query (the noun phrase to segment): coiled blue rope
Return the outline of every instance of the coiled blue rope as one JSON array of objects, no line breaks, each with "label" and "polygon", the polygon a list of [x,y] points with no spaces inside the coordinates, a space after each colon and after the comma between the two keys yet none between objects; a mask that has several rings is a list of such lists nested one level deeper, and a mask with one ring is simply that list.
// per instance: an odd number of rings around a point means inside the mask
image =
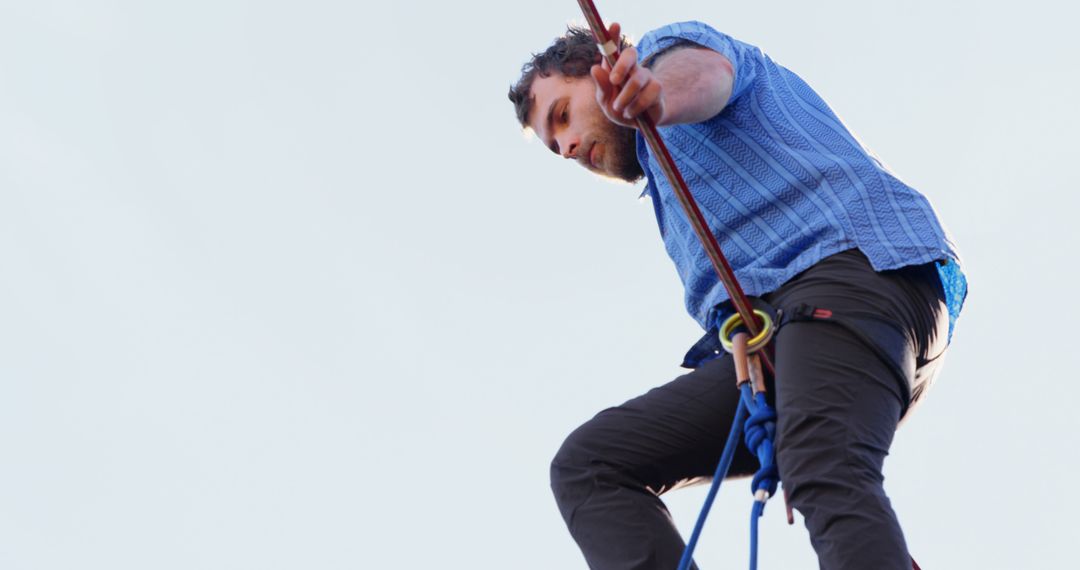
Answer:
[{"label": "coiled blue rope", "polygon": [[775,437],[775,427],[777,416],[775,410],[768,404],[764,393],[753,394],[748,382],[741,387],[741,402],[749,410],[750,414],[744,425],[745,436],[744,440],[748,448],[757,456],[760,466],[751,483],[752,492],[759,501],[765,502],[759,498],[761,491],[767,493],[766,499],[775,495],[780,478],[775,459],[774,441]]},{"label": "coiled blue rope", "polygon": [[766,500],[775,494],[780,478],[776,464],[774,447],[776,412],[767,402],[764,393],[754,394],[748,382],[741,386],[740,399],[733,424],[706,499],[679,563],[678,570],[689,570],[692,564],[693,553],[707,517],[721,484],[729,469],[741,435],[745,434],[745,443],[758,458],[760,466],[751,483],[751,491],[756,497],[751,511],[750,548],[750,570],[757,570],[758,520],[763,513]]},{"label": "coiled blue rope", "polygon": [[750,546],[750,570],[757,570],[758,537],[758,519],[763,515],[766,500],[775,495],[780,478],[775,459],[775,450],[773,442],[775,438],[777,412],[767,403],[764,393],[753,394],[748,383],[741,386],[741,403],[751,411],[745,423],[745,442],[748,448],[753,451],[758,458],[760,466],[751,483],[751,490],[755,497],[751,513]]}]

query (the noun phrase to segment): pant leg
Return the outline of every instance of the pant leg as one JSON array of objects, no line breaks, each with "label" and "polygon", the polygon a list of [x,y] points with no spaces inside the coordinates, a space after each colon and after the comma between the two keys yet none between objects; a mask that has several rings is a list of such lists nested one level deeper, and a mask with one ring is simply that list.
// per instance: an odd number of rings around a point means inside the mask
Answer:
[{"label": "pant leg", "polygon": [[784,488],[792,505],[802,513],[822,569],[835,570],[845,569],[910,570],[910,561],[901,528],[883,488],[882,468],[901,414],[903,397],[891,371],[849,331],[831,323],[799,322],[784,326],[777,339],[777,460]]},{"label": "pant leg", "polygon": [[[897,325],[909,339],[908,349],[896,359],[917,359],[904,370],[915,370],[915,378],[898,380],[894,369],[865,344],[865,339],[831,323],[792,323],[780,330],[776,342],[778,430],[778,464],[792,503],[803,515],[823,568],[910,568],[902,533],[882,488],[881,468],[900,416],[915,387],[930,383],[928,370],[940,360],[947,322],[940,288],[899,273],[876,274],[857,250],[824,260],[765,299],[785,311],[801,303],[837,310],[871,313]],[[731,359],[723,357],[625,404],[602,412],[570,435],[552,462],[551,485],[566,523],[592,569],[668,569],[676,566],[684,545],[658,495],[666,491],[710,476],[720,455],[738,402]],[[750,474],[757,468],[756,460],[740,445],[731,473]]]},{"label": "pant leg", "polygon": [[840,321],[845,313],[886,323],[901,335],[900,343],[892,335],[883,343],[848,323],[817,321],[789,323],[780,330],[775,341],[777,374],[775,392],[778,417],[777,460],[785,489],[793,506],[802,513],[822,569],[910,569],[911,563],[899,522],[884,491],[882,469],[900,419],[915,395],[922,394],[943,351],[947,321],[939,288],[934,286],[933,268],[876,274],[857,250],[825,260],[770,297],[775,306],[787,311],[802,303],[833,310]]},{"label": "pant leg", "polygon": [[[722,452],[739,401],[730,357],[709,362],[701,367],[620,406],[604,410],[573,432],[560,448],[551,465],[551,485],[560,510],[575,541],[581,549],[590,568],[598,570],[674,569],[677,565],[685,545],[659,496],[668,490],[711,479]],[[753,473],[757,462],[742,445],[731,467],[731,475]]]}]

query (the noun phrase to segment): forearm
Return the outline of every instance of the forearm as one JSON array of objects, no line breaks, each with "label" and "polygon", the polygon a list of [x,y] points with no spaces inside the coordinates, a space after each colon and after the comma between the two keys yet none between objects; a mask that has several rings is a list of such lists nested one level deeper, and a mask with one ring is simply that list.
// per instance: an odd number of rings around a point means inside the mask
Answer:
[{"label": "forearm", "polygon": [[659,126],[700,122],[710,119],[722,111],[731,96],[733,73],[731,63],[717,52],[702,48],[686,47],[678,48],[662,54],[651,64],[653,74],[663,87],[664,111],[658,122]]}]

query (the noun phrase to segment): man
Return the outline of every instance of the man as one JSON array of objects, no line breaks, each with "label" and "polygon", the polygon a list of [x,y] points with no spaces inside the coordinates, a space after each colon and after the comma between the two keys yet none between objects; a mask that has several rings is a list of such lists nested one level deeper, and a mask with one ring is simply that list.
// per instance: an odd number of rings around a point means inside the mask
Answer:
[{"label": "man", "polygon": [[[900,527],[883,488],[882,466],[898,423],[928,388],[940,364],[967,288],[955,249],[925,198],[899,180],[868,152],[806,83],[755,48],[693,21],[652,30],[636,48],[624,42],[614,68],[602,62],[590,32],[573,28],[524,66],[522,77],[509,91],[520,121],[552,151],[600,174],[633,182],[644,177],[664,243],[683,282],[688,311],[707,332],[683,361],[693,371],[618,407],[603,411],[569,435],[551,464],[551,483],[561,512],[591,569],[674,569],[684,546],[659,496],[669,490],[712,475],[738,404],[732,360],[717,354],[716,332],[727,296],[656,161],[635,128],[635,118],[647,113],[655,122],[744,289],[785,315],[774,342],[776,371],[771,392],[777,409],[777,463],[791,504],[801,512],[823,569],[910,569],[911,563]],[[734,476],[750,474],[758,467],[752,455],[741,447],[730,472]],[[611,25],[612,37],[621,38],[619,24]]]}]

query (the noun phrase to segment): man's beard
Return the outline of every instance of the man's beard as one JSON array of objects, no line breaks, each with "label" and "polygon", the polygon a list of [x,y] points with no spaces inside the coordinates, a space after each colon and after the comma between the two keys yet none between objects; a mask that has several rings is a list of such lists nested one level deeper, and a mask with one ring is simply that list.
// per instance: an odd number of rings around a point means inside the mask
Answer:
[{"label": "man's beard", "polygon": [[[637,159],[636,142],[636,130],[610,121],[605,118],[601,130],[600,139],[608,145],[610,164],[605,164],[603,174],[615,178],[629,182],[636,182],[644,176],[643,170]],[[583,160],[589,160],[586,155]]]}]

